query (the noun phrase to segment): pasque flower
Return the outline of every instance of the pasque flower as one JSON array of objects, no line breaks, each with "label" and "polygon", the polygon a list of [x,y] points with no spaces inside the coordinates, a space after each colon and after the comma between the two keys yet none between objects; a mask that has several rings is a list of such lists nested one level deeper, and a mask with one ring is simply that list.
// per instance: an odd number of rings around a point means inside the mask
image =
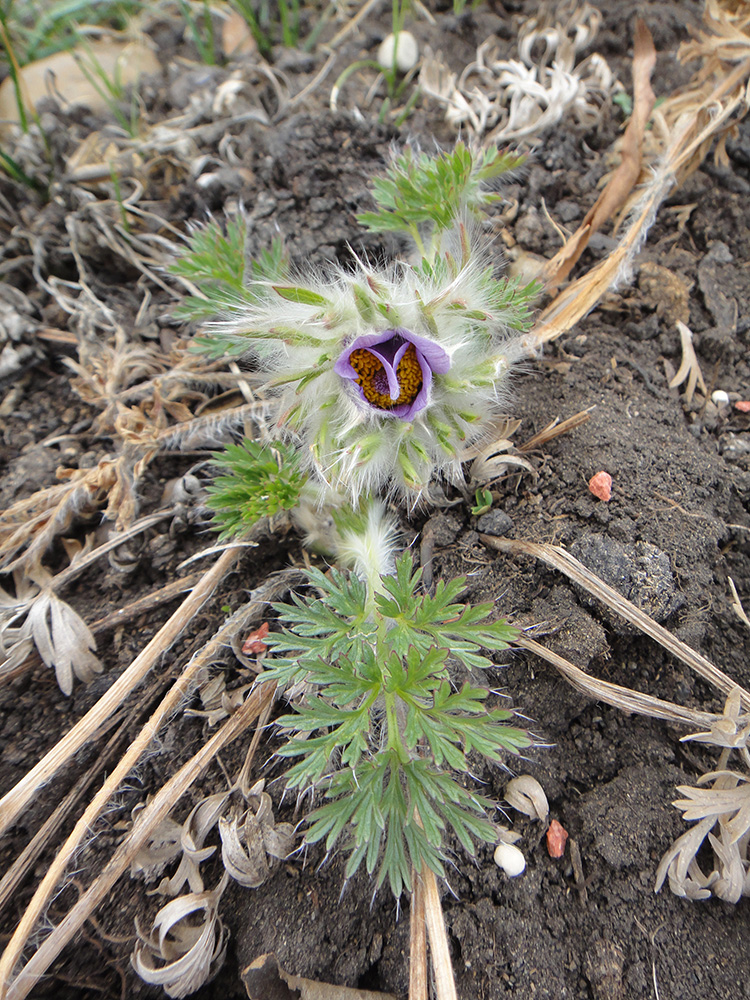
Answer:
[{"label": "pasque flower", "polygon": [[359,336],[342,354],[334,366],[334,371],[345,379],[353,380],[357,384],[359,397],[375,409],[409,422],[428,405],[433,372],[443,374],[449,371],[451,363],[449,354],[436,343],[402,328]]},{"label": "pasque flower", "polygon": [[440,235],[434,254],[414,265],[399,261],[389,269],[376,269],[359,260],[353,273],[338,269],[326,279],[310,273],[304,280],[260,281],[251,284],[247,304],[237,308],[230,319],[209,327],[211,349],[253,354],[264,387],[278,395],[277,430],[297,438],[301,459],[325,489],[355,502],[368,492],[397,491],[415,498],[425,492],[433,475],[460,476],[460,450],[486,433],[495,412],[506,396],[507,371],[526,351],[527,303],[531,293],[513,280],[495,278],[484,251],[459,224]]}]

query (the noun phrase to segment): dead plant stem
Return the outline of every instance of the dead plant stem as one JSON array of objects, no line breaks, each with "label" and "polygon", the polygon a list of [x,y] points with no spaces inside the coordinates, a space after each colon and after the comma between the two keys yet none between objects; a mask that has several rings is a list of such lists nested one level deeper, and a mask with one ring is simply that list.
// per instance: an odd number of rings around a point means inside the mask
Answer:
[{"label": "dead plant stem", "polygon": [[421,873],[424,891],[425,907],[425,919],[429,941],[432,965],[435,977],[435,991],[437,1000],[458,1000],[445,925],[435,873],[424,864]]},{"label": "dead plant stem", "polygon": [[[147,841],[153,829],[168,815],[175,803],[201,774],[216,754],[242,733],[273,699],[275,692],[274,683],[255,688],[240,709],[226,721],[222,727],[161,789],[140,814],[129,835],[120,845],[103,871],[39,948],[12,983],[10,977],[26,938],[21,939],[21,933],[26,934],[25,915],[0,962],[0,997],[4,1000],[23,1000],[33,988],[65,946],[102,901],[120,876],[125,872],[132,859]],[[32,906],[43,887],[43,882],[32,901]],[[62,853],[69,855],[67,843]],[[55,881],[60,873],[55,871]]]},{"label": "dead plant stem", "polygon": [[605,583],[565,550],[557,546],[493,536],[480,535],[481,540],[490,548],[513,554],[526,554],[543,561],[553,568],[563,573],[624,618],[656,641],[720,691],[726,695],[739,688],[743,707],[750,711],[750,693],[703,656],[678,639],[611,587]]},{"label": "dead plant stem", "polygon": [[[95,734],[102,724],[151,670],[161,655],[167,651],[228,572],[239,556],[239,550],[232,548],[223,553],[212,567],[207,571],[191,593],[106,693],[86,714],[0,801],[0,836],[11,826],[40,788]],[[143,732],[144,748],[156,733],[163,718],[179,703],[186,678],[184,674],[162,703],[165,709],[161,715],[158,709]],[[171,696],[175,692],[174,706]]]},{"label": "dead plant stem", "polygon": [[706,730],[723,717],[715,714],[686,708],[624,687],[594,678],[561,656],[533,640],[521,636],[515,640],[514,645],[527,649],[556,667],[573,686],[587,696],[611,705],[623,711],[660,719],[676,724],[686,725],[693,730],[697,729]]},{"label": "dead plant stem", "polygon": [[421,879],[417,872],[412,869],[412,882],[413,886],[410,911],[410,949],[409,972],[409,1000],[428,1000],[428,989],[427,966],[425,910],[424,890]]}]

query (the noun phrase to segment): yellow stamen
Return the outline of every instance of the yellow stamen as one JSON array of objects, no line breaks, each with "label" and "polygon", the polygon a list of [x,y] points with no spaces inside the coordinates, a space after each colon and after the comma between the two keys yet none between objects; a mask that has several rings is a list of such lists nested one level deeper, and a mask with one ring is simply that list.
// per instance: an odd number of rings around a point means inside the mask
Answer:
[{"label": "yellow stamen", "polygon": [[414,345],[410,343],[396,370],[396,376],[400,390],[399,397],[395,400],[390,398],[383,362],[367,348],[359,348],[353,351],[349,357],[349,362],[358,374],[357,384],[361,386],[366,400],[376,408],[389,410],[397,406],[412,403],[421,389],[423,383],[421,367],[417,358]]}]

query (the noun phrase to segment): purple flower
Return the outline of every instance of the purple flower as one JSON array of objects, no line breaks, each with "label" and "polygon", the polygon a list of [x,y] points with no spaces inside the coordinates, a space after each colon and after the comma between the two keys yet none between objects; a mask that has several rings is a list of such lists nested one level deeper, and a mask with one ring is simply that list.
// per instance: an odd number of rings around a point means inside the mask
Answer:
[{"label": "purple flower", "polygon": [[402,327],[377,333],[363,335],[355,339],[340,356],[334,366],[334,371],[343,378],[351,380],[356,384],[360,398],[370,406],[388,415],[407,421],[412,420],[428,403],[433,373],[446,374],[451,366],[450,358],[446,351],[433,341],[414,334]]}]

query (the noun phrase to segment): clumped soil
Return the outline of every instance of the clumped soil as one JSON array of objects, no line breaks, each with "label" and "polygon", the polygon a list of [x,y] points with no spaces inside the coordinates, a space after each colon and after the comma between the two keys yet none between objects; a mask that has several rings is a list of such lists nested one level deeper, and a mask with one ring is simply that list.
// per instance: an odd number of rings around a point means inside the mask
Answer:
[{"label": "clumped soil", "polygon": [[[434,577],[467,574],[469,600],[494,600],[502,614],[541,633],[543,642],[599,677],[690,706],[719,712],[722,700],[677,661],[554,571],[531,559],[496,554],[479,537],[486,532],[561,545],[741,684],[749,685],[748,632],[731,608],[730,576],[741,595],[750,595],[750,413],[692,404],[666,385],[665,363],[680,366],[680,343],[663,269],[668,269],[689,292],[689,323],[708,387],[750,398],[750,271],[750,130],[745,123],[730,143],[727,168],[707,164],[668,202],[639,257],[637,276],[515,378],[512,413],[523,421],[515,439],[522,442],[552,421],[592,407],[589,421],[533,454],[534,475],[513,475],[495,486],[494,510],[480,523],[463,502],[403,524],[432,538]],[[527,719],[543,745],[501,768],[476,765],[484,794],[501,802],[510,772],[534,774],[581,856],[549,857],[541,826],[508,810],[528,861],[524,876],[509,880],[494,866],[489,846],[470,861],[457,845],[442,899],[460,998],[467,1000],[503,997],[605,1000],[690,997],[723,1000],[750,996],[750,916],[746,903],[690,902],[653,888],[658,861],[685,826],[671,804],[677,785],[694,783],[717,759],[662,722],[627,715],[578,694],[547,665],[517,651],[489,679]],[[215,169],[209,184],[164,162],[153,167],[141,204],[179,230],[240,200],[248,213],[253,254],[281,233],[298,265],[347,259],[352,250],[384,258],[399,251],[394,242],[360,232],[354,215],[368,205],[367,180],[384,166],[393,141],[451,141],[438,107],[421,105],[400,129],[365,115],[328,111],[326,86],[304,106],[267,124],[253,120],[234,125],[227,141],[220,122],[197,132],[197,153],[212,158]],[[240,969],[269,950],[291,974],[404,995],[408,992],[408,899],[400,907],[361,872],[343,885],[344,858],[312,849],[279,865],[268,882],[254,891],[231,884],[221,908],[232,937],[225,968],[197,997],[242,997]],[[42,339],[2,389],[0,506],[55,483],[55,469],[92,466],[110,445],[92,430],[93,409],[73,391],[62,359],[76,347]],[[616,108],[588,130],[567,122],[537,141],[527,164],[505,191],[518,212],[498,220],[496,244],[551,257],[560,241],[546,214],[573,229],[595,199],[621,119]],[[174,609],[169,603],[97,638],[107,672],[66,699],[42,664],[0,689],[0,787],[12,786],[104,692]],[[134,916],[146,927],[157,905],[142,883],[125,878],[33,995],[42,997],[157,996],[130,969]],[[76,189],[62,178],[47,205],[2,178],[4,282],[27,294],[48,327],[65,329],[66,318],[31,275],[33,239],[44,236],[46,275],[75,278],[65,219],[85,211]],[[188,509],[135,543],[130,569],[100,563],[64,593],[89,624],[174,579],[179,562],[208,544],[205,522]],[[175,716],[76,859],[76,875],[48,909],[54,924],[104,863],[126,831],[131,809],[159,787],[210,733],[201,718]],[[277,568],[302,561],[298,541],[290,535],[270,539],[248,553],[162,663],[148,693],[136,692],[125,738],[133,734],[180,665],[216,631],[226,612]],[[144,308],[145,279],[93,233],[82,252],[94,291],[134,338],[174,338],[173,302],[155,285]],[[160,25],[164,75],[142,94],[151,121],[177,112],[190,93],[225,80],[228,72],[189,64],[186,43]],[[496,4],[473,17],[437,13],[437,25],[414,29],[461,66],[492,30],[511,51],[510,12],[532,12],[535,4]],[[687,77],[673,54],[701,11],[696,3],[639,3],[661,54],[654,80],[658,97]],[[95,761],[101,746],[92,743],[36,798],[0,849],[4,869],[68,789]],[[627,82],[633,9],[602,1],[605,22],[595,46]],[[141,482],[140,513],[158,508],[164,485],[209,456],[175,450],[155,460]],[[69,154],[102,121],[56,110],[55,155]],[[297,820],[293,802],[281,802],[281,769],[271,742],[257,757],[254,776],[266,775],[278,818]],[[226,787],[221,768],[213,766],[176,810],[183,819],[198,796]],[[351,57],[376,46],[387,24],[374,19],[351,45]],[[17,891],[2,919],[7,935],[34,891],[30,882]],[[606,504],[590,494],[587,481],[602,469],[613,476],[612,499]],[[236,774],[247,746],[241,741],[220,756],[224,771]],[[611,244],[595,239],[579,267],[590,266]],[[47,853],[36,864],[37,879],[50,863]],[[230,654],[222,669],[237,677]]]}]

